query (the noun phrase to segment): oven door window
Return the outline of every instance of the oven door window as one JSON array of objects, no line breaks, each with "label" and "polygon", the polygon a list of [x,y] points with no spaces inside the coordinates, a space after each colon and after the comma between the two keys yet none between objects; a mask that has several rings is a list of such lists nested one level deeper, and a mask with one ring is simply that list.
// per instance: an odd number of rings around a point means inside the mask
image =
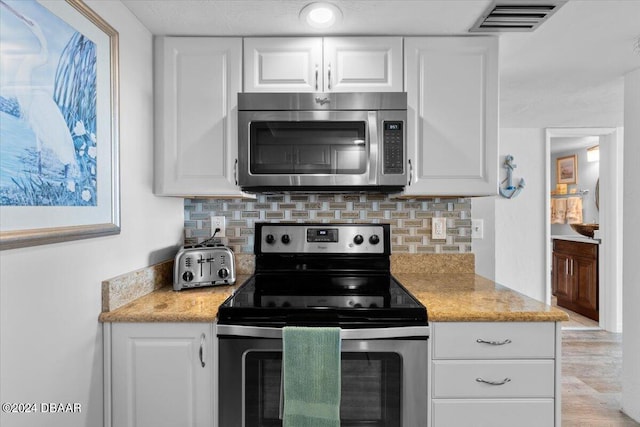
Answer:
[{"label": "oven door window", "polygon": [[[341,364],[341,427],[368,426],[366,427],[401,427],[402,359],[397,353],[383,353],[343,352]],[[281,383],[282,353],[274,351],[250,351],[245,358],[245,425],[263,427],[282,426],[281,413]]]},{"label": "oven door window", "polygon": [[365,121],[253,121],[250,125],[250,173],[257,174],[363,174],[367,171],[368,148]]}]

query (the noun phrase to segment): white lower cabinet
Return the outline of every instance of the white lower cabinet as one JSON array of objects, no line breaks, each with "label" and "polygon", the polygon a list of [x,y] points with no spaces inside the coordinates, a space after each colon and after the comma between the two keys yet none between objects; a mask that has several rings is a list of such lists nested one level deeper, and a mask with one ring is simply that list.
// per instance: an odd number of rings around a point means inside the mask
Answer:
[{"label": "white lower cabinet", "polygon": [[554,399],[542,399],[538,400],[524,399],[441,399],[433,402],[433,412],[434,426],[441,427],[537,427],[554,425]]},{"label": "white lower cabinet", "polygon": [[551,427],[560,425],[559,367],[560,353],[559,325],[554,322],[445,322],[432,324],[431,391],[431,427],[458,427],[481,426],[492,427],[511,426]]},{"label": "white lower cabinet", "polygon": [[213,324],[207,323],[104,323],[105,356],[105,427],[176,427],[212,427],[214,423],[214,398],[213,375],[214,371]]}]

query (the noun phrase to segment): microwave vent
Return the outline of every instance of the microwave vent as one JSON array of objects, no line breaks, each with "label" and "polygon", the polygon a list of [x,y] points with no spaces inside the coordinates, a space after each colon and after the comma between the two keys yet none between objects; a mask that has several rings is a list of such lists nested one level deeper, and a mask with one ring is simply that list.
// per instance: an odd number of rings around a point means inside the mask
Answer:
[{"label": "microwave vent", "polygon": [[484,14],[480,17],[469,31],[472,32],[531,32],[536,29],[559,9],[566,1],[550,1],[546,2],[534,2],[530,3],[516,2],[496,2],[492,4]]}]

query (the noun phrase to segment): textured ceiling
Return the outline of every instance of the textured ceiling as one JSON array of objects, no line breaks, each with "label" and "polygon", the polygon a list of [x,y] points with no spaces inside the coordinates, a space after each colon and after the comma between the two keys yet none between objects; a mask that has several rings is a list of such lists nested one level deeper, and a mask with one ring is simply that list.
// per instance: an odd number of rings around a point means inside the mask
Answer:
[{"label": "textured ceiling", "polygon": [[[640,34],[640,0],[569,0],[559,11],[533,33],[503,33],[500,37],[501,127],[600,126],[621,126],[623,119],[623,75],[640,66],[640,50],[637,45]],[[492,2],[487,0],[383,0],[330,0],[343,11],[343,22],[336,28],[319,32],[303,25],[298,18],[299,10],[311,1],[289,0],[122,0],[125,4],[154,35],[244,36],[305,35],[463,35]]]}]

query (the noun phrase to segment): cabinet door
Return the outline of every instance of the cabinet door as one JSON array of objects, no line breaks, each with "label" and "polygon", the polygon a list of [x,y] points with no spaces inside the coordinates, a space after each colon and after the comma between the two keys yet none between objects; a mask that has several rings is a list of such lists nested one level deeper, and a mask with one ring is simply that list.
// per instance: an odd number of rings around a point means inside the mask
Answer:
[{"label": "cabinet door", "polygon": [[322,38],[244,38],[244,92],[318,92],[323,90],[322,53]]},{"label": "cabinet door", "polygon": [[212,325],[207,323],[145,323],[113,323],[112,328],[112,363],[111,367],[112,397],[112,425],[120,427],[173,427],[177,426],[192,427],[198,426],[209,427],[213,425],[213,370]]},{"label": "cabinet door", "polygon": [[565,254],[554,252],[553,257],[552,271],[553,273],[553,286],[555,290],[555,294],[560,305],[563,301],[569,303],[572,298],[572,294],[573,282],[570,269],[572,260],[572,258]]},{"label": "cabinet door", "polygon": [[182,196],[241,195],[240,189],[236,186],[235,169],[237,154],[237,94],[241,89],[241,74],[242,46],[240,38],[163,37],[156,39],[155,53],[156,89],[156,152],[155,193],[159,195]]},{"label": "cabinet door", "polygon": [[598,303],[598,276],[597,261],[593,259],[581,257],[573,257],[572,273],[574,280],[574,287],[573,302],[578,308],[577,312],[595,320],[599,320]]},{"label": "cabinet door", "polygon": [[394,91],[399,92],[403,91],[402,37],[338,37],[324,39],[324,71],[325,91],[334,92],[347,92],[370,91],[383,92]]},{"label": "cabinet door", "polygon": [[498,39],[494,37],[411,37],[405,39],[405,79],[408,98],[408,168],[410,181],[404,192],[409,195],[495,195],[498,188]]}]

